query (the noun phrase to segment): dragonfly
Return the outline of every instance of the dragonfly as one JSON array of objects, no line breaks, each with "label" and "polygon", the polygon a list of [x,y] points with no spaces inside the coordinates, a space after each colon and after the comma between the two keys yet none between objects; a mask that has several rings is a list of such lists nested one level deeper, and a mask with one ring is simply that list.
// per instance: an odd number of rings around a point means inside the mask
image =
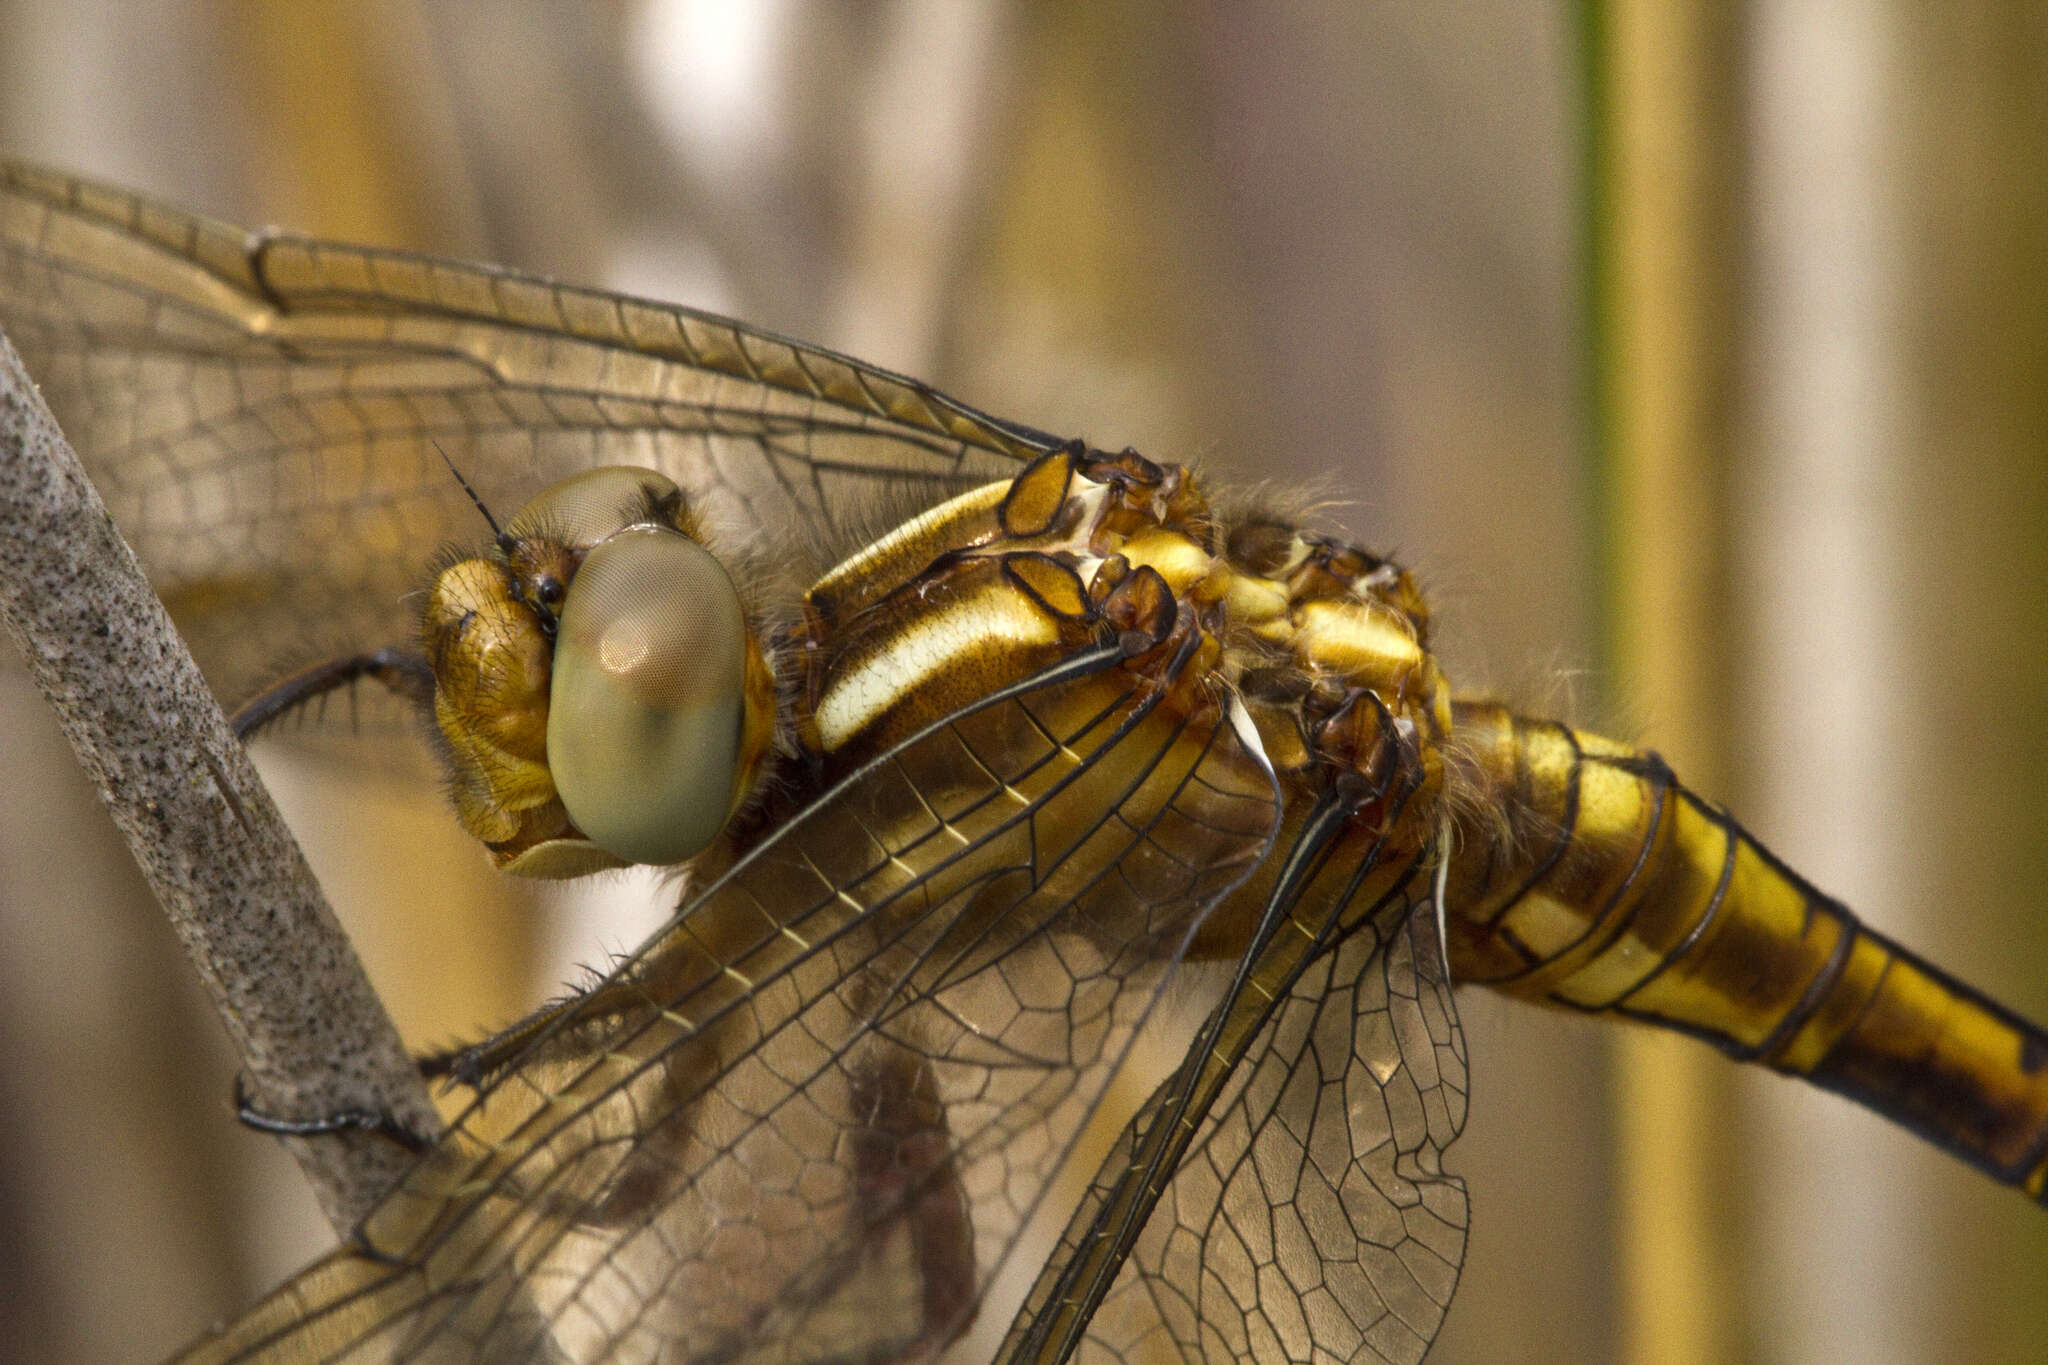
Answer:
[{"label": "dragonfly", "polygon": [[[338,1248],[179,1360],[936,1360],[973,1325],[995,1322],[1000,1360],[1421,1360],[1451,1305],[1469,1216],[1464,1186],[1441,1159],[1464,1122],[1467,1066],[1452,984],[1671,1029],[1853,1098],[2038,1201],[2048,1192],[2048,1033],[1856,920],[1645,751],[1453,691],[1431,653],[1428,605],[1400,566],[1176,464],[1091,447],[985,414],[912,379],[705,313],[419,256],[240,230],[107,187],[12,163],[0,170],[0,316],[220,694],[274,711],[361,676],[385,681],[443,761],[458,820],[508,874],[564,878],[634,863],[686,868],[676,915],[597,982],[479,1044],[423,1059],[469,1106]],[[335,659],[278,683],[273,668],[314,620]],[[519,509],[480,537],[478,506]]]}]

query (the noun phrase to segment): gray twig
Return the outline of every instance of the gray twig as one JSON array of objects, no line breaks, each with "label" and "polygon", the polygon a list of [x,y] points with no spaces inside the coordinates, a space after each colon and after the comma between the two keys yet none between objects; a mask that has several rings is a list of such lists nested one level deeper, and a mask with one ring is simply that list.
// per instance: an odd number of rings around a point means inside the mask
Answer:
[{"label": "gray twig", "polygon": [[[251,1100],[269,1114],[310,1118],[352,1113],[388,1116],[419,1135],[437,1134],[441,1126],[425,1088],[293,839],[136,561],[4,336],[0,338],[0,616],[183,941],[246,1065]],[[415,1159],[395,1141],[368,1130],[349,1129],[332,1136],[289,1140],[332,1225],[346,1233]]]}]

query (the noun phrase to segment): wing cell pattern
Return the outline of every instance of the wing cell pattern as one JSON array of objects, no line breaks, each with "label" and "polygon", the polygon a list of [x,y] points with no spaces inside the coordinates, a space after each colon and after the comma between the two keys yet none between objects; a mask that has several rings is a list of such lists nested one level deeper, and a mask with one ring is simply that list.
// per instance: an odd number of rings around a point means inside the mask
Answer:
[{"label": "wing cell pattern", "polygon": [[460,467],[490,504],[510,510],[565,475],[604,463],[652,466],[673,477],[703,514],[713,549],[739,553],[767,526],[827,563],[883,527],[870,523],[908,489],[929,498],[1014,474],[1017,460],[1058,444],[1050,437],[982,415],[916,381],[696,311],[577,289],[483,267],[241,230],[105,187],[0,162],[0,318],[152,578],[177,612],[216,691],[236,703],[275,674],[281,651],[303,646],[313,622],[338,652],[413,640],[417,613],[405,602],[434,546],[484,531],[445,463]]},{"label": "wing cell pattern", "polygon": [[1218,716],[1176,716],[1130,674],[1113,668],[992,698],[913,739],[836,789],[744,859],[617,974],[572,1004],[494,1081],[437,1152],[367,1221],[355,1244],[316,1266],[191,1359],[652,1361],[894,1359],[936,1347],[963,1326],[1115,1072],[1195,918],[1264,861],[1279,815],[1271,774]]},{"label": "wing cell pattern", "polygon": [[[973,1317],[1149,1017],[1195,924],[1222,899],[1255,891],[1282,823],[1281,796],[1253,730],[1222,693],[1143,677],[1107,646],[997,691],[909,738],[796,813],[687,902],[671,925],[599,983],[475,1055],[476,1104],[351,1239],[185,1360],[757,1362],[926,1359]],[[720,556],[743,559],[764,528],[821,570],[921,503],[1012,474],[1056,439],[976,412],[916,381],[709,315],[456,263],[245,231],[30,167],[0,164],[0,317],[221,695],[239,701],[295,651],[410,645],[430,550],[481,530],[451,461],[490,504],[510,509],[567,474],[605,463],[658,468],[684,488]],[[1085,1359],[1416,1360],[1436,1331],[1462,1254],[1463,1190],[1437,1160],[1463,1120],[1464,1052],[1434,943],[1413,938],[1395,867],[1338,934],[1238,982],[1266,995],[1224,1047],[1181,1064],[1207,1088],[1179,1169],[1132,1165],[1154,1106],[1134,1119],[1069,1227],[1135,1184],[1159,1201],[1123,1260],[1092,1268],[1102,1310],[1070,1347]]]},{"label": "wing cell pattern", "polygon": [[1462,1180],[1444,1173],[1440,1156],[1463,1126],[1467,1078],[1463,1045],[1429,909],[1398,900],[1308,965],[1261,1034],[1159,1202],[1076,1356],[1083,1360],[1413,1362],[1422,1359],[1447,1310],[1461,1264],[1468,1212]]}]

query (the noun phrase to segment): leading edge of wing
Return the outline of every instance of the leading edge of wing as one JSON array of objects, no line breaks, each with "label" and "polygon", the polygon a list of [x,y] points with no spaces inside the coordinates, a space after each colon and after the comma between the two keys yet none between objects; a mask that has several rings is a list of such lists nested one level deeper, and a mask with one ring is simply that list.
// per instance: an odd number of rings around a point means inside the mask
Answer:
[{"label": "leading edge of wing", "polygon": [[[564,284],[501,267],[455,261],[401,250],[345,245],[272,229],[248,230],[100,183],[0,158],[0,236],[21,240],[33,232],[39,254],[161,293],[169,292],[250,337],[289,339],[293,321],[328,312],[363,317],[410,311],[490,324],[589,345],[603,358],[589,377],[597,393],[612,387],[624,398],[650,398],[648,366],[666,363],[753,383],[1013,458],[1028,458],[1062,444],[1047,432],[991,416],[910,377],[699,309]],[[473,358],[496,370],[503,357],[480,354]]]}]

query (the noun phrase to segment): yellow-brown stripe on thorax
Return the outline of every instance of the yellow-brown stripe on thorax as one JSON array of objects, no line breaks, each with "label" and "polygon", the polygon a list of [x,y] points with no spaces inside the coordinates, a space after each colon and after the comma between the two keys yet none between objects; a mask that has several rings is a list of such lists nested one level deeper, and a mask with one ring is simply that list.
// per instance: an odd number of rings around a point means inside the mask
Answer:
[{"label": "yellow-brown stripe on thorax", "polygon": [[[800,745],[831,772],[844,772],[910,732],[1116,628],[1103,609],[1110,590],[1138,574],[1155,574],[1173,608],[1203,631],[1202,653],[1182,679],[1182,709],[1242,704],[1282,787],[1286,839],[1333,773],[1346,772],[1398,794],[1362,811],[1338,855],[1392,863],[1420,856],[1433,832],[1429,817],[1442,781],[1440,746],[1449,718],[1448,695],[1427,644],[1427,619],[1413,582],[1397,566],[1275,520],[1218,517],[1190,469],[1073,447],[1038,461],[1012,482],[970,491],[915,518],[824,575],[807,595],[807,626],[789,653],[807,662],[795,727]],[[1192,951],[1206,957],[1238,952],[1270,882],[1257,873],[1206,924]]]}]

